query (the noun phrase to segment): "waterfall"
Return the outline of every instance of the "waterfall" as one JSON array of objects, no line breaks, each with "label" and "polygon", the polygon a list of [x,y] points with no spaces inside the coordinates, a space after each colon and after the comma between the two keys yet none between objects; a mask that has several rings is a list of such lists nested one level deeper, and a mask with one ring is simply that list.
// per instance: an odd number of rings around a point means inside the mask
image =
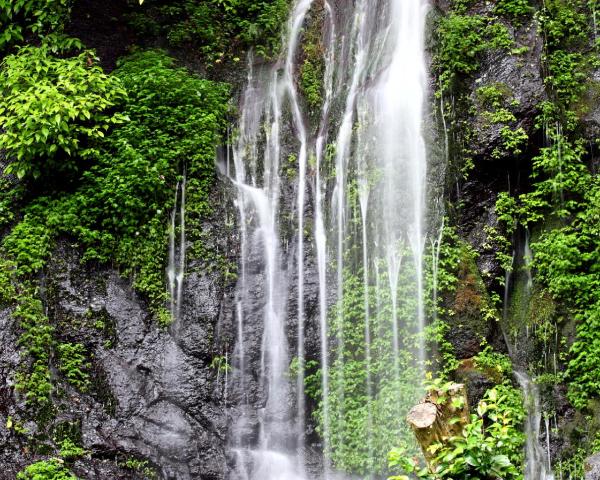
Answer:
[{"label": "waterfall", "polygon": [[525,424],[526,445],[525,449],[526,457],[524,480],[553,480],[554,476],[551,469],[549,445],[549,427],[546,423],[546,452],[539,441],[541,421],[542,418],[539,392],[537,387],[526,373],[522,371],[516,371],[515,375],[522,390],[527,414]]},{"label": "waterfall", "polygon": [[[297,0],[292,7],[281,57],[272,64],[256,64],[250,54],[248,79],[242,100],[238,132],[225,170],[236,189],[241,241],[240,268],[235,300],[236,342],[229,381],[231,478],[250,480],[294,480],[337,477],[343,451],[354,448],[361,462],[342,469],[371,476],[383,473],[386,451],[407,433],[403,420],[407,410],[419,398],[424,366],[423,252],[425,243],[425,181],[427,158],[423,130],[424,109],[428,98],[423,29],[428,6],[425,0],[360,0],[344,2]],[[308,114],[298,81],[304,26],[321,17],[324,67],[321,110],[317,116]],[[359,426],[366,442],[351,442],[348,417],[354,413],[347,382],[360,384],[364,413]],[[305,389],[308,357],[319,363],[320,398],[309,401]],[[319,446],[308,440],[308,406],[318,409]],[[309,296],[307,272],[315,271],[317,287]],[[362,365],[360,373],[352,369],[349,356]],[[319,331],[314,343],[308,342],[308,331]],[[358,294],[360,309],[349,308]]]},{"label": "waterfall", "polygon": [[[549,425],[546,423],[545,449],[540,442],[540,432],[542,413],[539,389],[528,373],[526,368],[515,367],[514,374],[523,393],[525,412],[525,463],[524,480],[555,480],[551,465],[550,450]],[[523,299],[529,302],[533,281],[530,267],[532,258],[532,254],[529,243],[529,232],[526,231],[521,259],[523,263],[524,273],[524,279],[519,279],[523,285]],[[506,272],[504,291],[504,297],[503,320],[505,329],[511,313],[509,307],[510,296],[509,295],[512,278],[512,272],[515,267],[517,256],[517,252],[513,250],[511,266]],[[516,345],[513,345],[505,332],[504,336],[510,356],[514,363],[518,362]],[[523,323],[522,317],[517,319]],[[522,306],[517,309],[522,312]]]},{"label": "waterfall", "polygon": [[[177,322],[181,313],[183,285],[185,269],[186,241],[185,221],[186,183],[186,175],[184,171],[182,180],[177,182],[175,190],[175,199],[173,209],[171,215],[171,220],[169,232],[169,253],[167,271],[167,275],[170,311],[173,321]],[[177,229],[180,233],[177,239]],[[177,226],[177,218],[180,222]]]}]

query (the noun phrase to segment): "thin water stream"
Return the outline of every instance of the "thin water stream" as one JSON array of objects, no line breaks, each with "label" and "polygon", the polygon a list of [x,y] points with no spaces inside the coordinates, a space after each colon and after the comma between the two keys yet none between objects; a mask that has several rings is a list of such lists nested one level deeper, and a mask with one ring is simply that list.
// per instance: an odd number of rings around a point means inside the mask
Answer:
[{"label": "thin water stream", "polygon": [[[525,420],[525,463],[524,480],[554,480],[551,463],[550,449],[549,424],[545,416],[546,426],[545,445],[541,441],[541,424],[543,415],[539,389],[527,371],[527,365],[515,367],[514,374],[523,394],[526,415]],[[529,243],[529,233],[526,232],[522,253],[520,257],[525,276],[521,281],[524,301],[529,302],[533,281],[530,267],[532,255]],[[504,306],[503,320],[505,329],[508,323],[509,315],[516,314],[510,312],[509,304],[510,300],[509,292],[513,280],[512,271],[516,266],[517,253],[513,252],[511,269],[507,269],[505,281]],[[514,364],[519,366],[519,360],[516,354],[517,349],[505,332],[505,341]],[[515,308],[519,323],[527,323],[522,318],[522,304],[519,308]]]}]

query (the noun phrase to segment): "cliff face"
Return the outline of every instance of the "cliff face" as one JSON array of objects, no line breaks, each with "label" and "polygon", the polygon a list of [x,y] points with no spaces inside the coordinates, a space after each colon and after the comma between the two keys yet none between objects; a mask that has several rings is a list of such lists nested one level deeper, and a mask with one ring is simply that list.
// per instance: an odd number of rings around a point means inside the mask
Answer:
[{"label": "cliff face", "polygon": [[[57,370],[51,371],[58,388],[53,400],[57,416],[40,428],[33,421],[22,425],[34,438],[38,433],[71,431],[85,449],[95,452],[93,457],[77,461],[72,471],[81,478],[148,478],[155,472],[162,478],[222,479],[226,469],[225,444],[227,421],[224,411],[224,377],[212,360],[226,348],[220,326],[228,324],[227,316],[231,310],[231,282],[218,270],[208,271],[202,259],[191,259],[184,289],[184,303],[179,320],[167,329],[157,328],[144,299],[132,290],[130,281],[109,267],[82,263],[77,248],[67,240],[61,240],[41,276],[42,293],[49,317],[61,341],[84,344],[90,360],[91,385],[86,393],[76,390],[65,381]],[[23,400],[13,391],[14,376],[20,362],[17,326],[10,316],[10,310],[2,310],[2,350],[1,369],[3,380],[1,416],[3,424],[19,417],[19,412],[24,410]],[[2,478],[14,478],[19,470],[43,453],[39,446],[33,452],[14,430],[2,429]],[[208,243],[236,258],[236,239],[230,228],[215,219],[206,228]],[[219,216],[229,214],[230,203],[215,197]],[[150,462],[138,465],[135,460]]]}]

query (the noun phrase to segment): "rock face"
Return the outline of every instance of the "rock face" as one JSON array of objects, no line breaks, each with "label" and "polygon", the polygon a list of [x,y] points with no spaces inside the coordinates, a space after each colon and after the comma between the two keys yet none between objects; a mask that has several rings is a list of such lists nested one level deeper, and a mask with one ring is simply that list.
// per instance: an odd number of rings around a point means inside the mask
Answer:
[{"label": "rock face", "polygon": [[[82,264],[79,253],[65,239],[59,243],[41,281],[50,321],[56,327],[56,339],[63,343],[70,342],[83,344],[91,364],[89,371],[92,383],[87,393],[77,392],[56,373],[53,383],[57,386],[53,401],[60,413],[45,430],[52,433],[66,424],[74,427],[80,435],[82,445],[92,455],[76,462],[72,470],[78,477],[88,479],[141,478],[143,472],[119,467],[131,459],[147,459],[163,479],[192,479],[215,480],[224,478],[226,469],[225,446],[227,423],[225,412],[223,378],[211,363],[216,351],[222,307],[232,290],[219,269],[199,268],[198,261],[192,263],[185,281],[184,302],[181,317],[167,329],[161,329],[149,313],[144,300],[132,290],[130,280],[121,277],[112,268]],[[14,375],[20,360],[17,348],[18,329],[8,310],[0,311],[0,376],[3,381],[0,390],[0,422],[4,425],[19,418],[17,411],[23,407],[22,400],[14,393]],[[29,452],[22,437],[3,427],[0,431],[0,469],[14,479],[21,467],[38,458]],[[219,227],[207,241],[217,245],[224,242],[235,259],[235,242]],[[36,425],[31,422],[24,426],[36,434]]]},{"label": "rock face", "polygon": [[584,465],[585,473],[585,480],[600,480],[600,454],[596,454],[587,458]]},{"label": "rock face", "polygon": [[[210,366],[211,343],[220,312],[219,304],[224,292],[219,291],[217,278],[192,273],[187,279],[183,317],[167,331],[157,329],[144,307],[144,303],[131,289],[128,282],[111,271],[90,272],[78,267],[78,258],[64,251],[64,265],[57,265],[52,277],[56,282],[54,319],[60,324],[74,324],[89,312],[101,313],[114,331],[113,344],[108,349],[101,340],[80,330],[76,334],[64,330],[65,340],[82,341],[93,352],[95,373],[105,380],[105,385],[96,385],[97,392],[108,397],[100,404],[89,396],[73,397],[80,413],[83,447],[95,452],[116,450],[143,457],[160,466],[163,478],[172,479],[199,478],[209,480],[223,478],[225,429],[221,391],[215,383],[215,372]],[[75,285],[73,279],[82,278],[83,284]]]}]

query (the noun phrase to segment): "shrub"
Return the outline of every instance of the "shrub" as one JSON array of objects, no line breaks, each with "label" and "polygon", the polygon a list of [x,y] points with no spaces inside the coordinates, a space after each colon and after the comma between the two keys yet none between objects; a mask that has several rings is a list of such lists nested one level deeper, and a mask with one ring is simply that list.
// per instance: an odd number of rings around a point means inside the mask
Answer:
[{"label": "shrub", "polygon": [[494,8],[494,12],[498,14],[507,16],[512,18],[514,23],[515,22],[519,23],[520,21],[519,17],[525,16],[533,13],[533,7],[530,5],[528,0],[498,0]]},{"label": "shrub", "polygon": [[225,126],[226,115],[229,110],[229,89],[227,85],[204,80],[174,65],[174,60],[160,51],[140,52],[124,61],[114,74],[120,89],[124,87],[130,96],[121,118],[127,120],[94,148],[95,164],[81,175],[75,192],[52,197],[38,198],[24,209],[26,221],[19,223],[4,242],[4,248],[15,263],[18,275],[30,275],[43,267],[50,252],[53,238],[58,234],[73,235],[84,248],[84,259],[93,259],[105,262],[116,260],[126,274],[135,274],[135,286],[149,297],[156,312],[166,299],[164,284],[168,211],[172,207],[174,186],[180,172],[186,169],[188,174],[189,226],[198,230],[202,218],[209,210],[208,193],[214,179],[215,147]]},{"label": "shrub", "polygon": [[436,62],[441,71],[440,80],[445,89],[457,76],[473,74],[479,67],[479,55],[487,49],[506,49],[512,47],[513,42],[507,29],[504,25],[492,18],[481,15],[471,15],[454,12],[438,21],[437,34],[439,38]]},{"label": "shrub", "polygon": [[26,36],[31,34],[42,36],[54,31],[61,31],[68,17],[72,0],[0,0],[0,53],[16,43],[24,41]]},{"label": "shrub", "polygon": [[173,190],[179,174],[186,169],[188,175],[189,221],[190,231],[209,210],[208,193],[214,179],[215,147],[224,128],[229,105],[229,89],[227,85],[204,80],[174,65],[174,60],[160,51],[139,52],[124,60],[115,73],[129,94],[129,101],[124,111],[129,121],[117,128],[103,143],[97,164],[83,174],[81,187],[73,194],[56,202],[56,222],[53,227],[75,235],[85,247],[85,258],[106,261],[114,259],[125,268],[125,273],[135,274],[135,287],[149,296],[154,306],[160,305],[165,299],[164,277],[167,231],[167,214],[173,203]]},{"label": "shrub", "polygon": [[164,33],[171,46],[179,47],[184,45],[197,47],[209,62],[218,62],[225,56],[234,52],[237,47],[252,48],[262,57],[270,57],[277,53],[281,40],[281,27],[285,25],[290,2],[286,0],[265,0],[261,1],[243,0],[210,0],[206,1],[180,0],[172,3],[165,0],[145,1],[141,13],[131,16],[131,23],[143,33],[148,34]]},{"label": "shrub", "polygon": [[49,45],[45,44],[40,47],[27,46],[22,48],[16,54],[5,57],[0,74],[0,123],[4,127],[0,137],[0,149],[4,149],[12,160],[5,173],[14,173],[20,178],[29,175],[37,178],[43,173],[63,173],[78,169],[78,158],[92,157],[97,154],[97,141],[104,137],[110,126],[123,120],[121,116],[113,114],[112,109],[123,100],[125,93],[117,79],[105,75],[95,63],[97,59],[89,50],[74,57],[60,58],[54,56]]}]

